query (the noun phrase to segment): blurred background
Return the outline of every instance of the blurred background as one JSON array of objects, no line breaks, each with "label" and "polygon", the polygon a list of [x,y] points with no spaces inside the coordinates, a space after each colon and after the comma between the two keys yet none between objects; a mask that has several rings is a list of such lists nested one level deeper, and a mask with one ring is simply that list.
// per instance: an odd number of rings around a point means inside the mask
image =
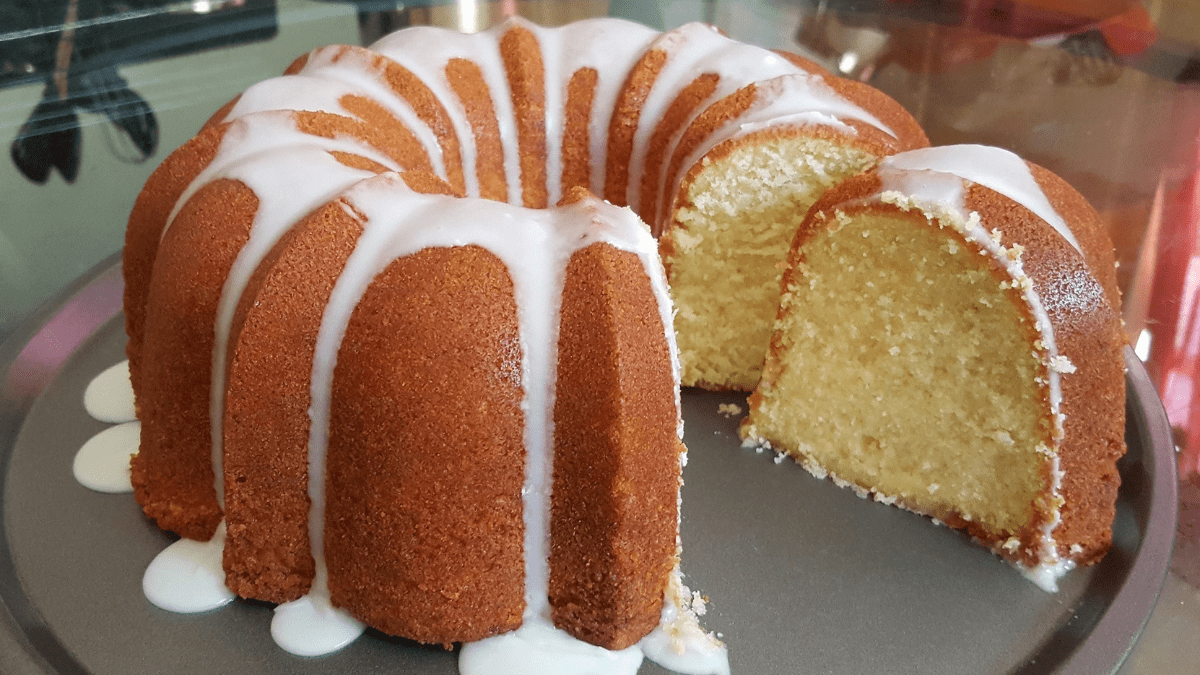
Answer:
[{"label": "blurred background", "polygon": [[842,75],[871,83],[900,100],[921,122],[934,144],[978,142],[1003,146],[1056,172],[1076,186],[1100,212],[1117,247],[1128,338],[1149,365],[1186,450],[1185,469],[1196,470],[1200,436],[1189,444],[1186,431],[1194,414],[1191,380],[1200,346],[1192,265],[1200,249],[1197,208],[1200,149],[1200,3],[1190,0],[661,0],[567,1],[223,0],[0,0],[0,142],[9,146],[9,158],[0,158],[0,338],[70,281],[121,247],[126,216],[140,186],[162,158],[192,135],[215,109],[254,82],[276,75],[299,54],[329,42],[365,44],[406,25],[432,24],[476,32],[515,12],[549,26],[589,16],[620,16],[665,29],[696,20],[716,24],[736,39],[803,53]]},{"label": "blurred background", "polygon": [[1180,447],[1181,510],[1175,570],[1129,672],[1200,672],[1200,543],[1200,390],[1193,385],[1200,352],[1200,109],[1200,1],[1183,0],[686,0],[396,2],[390,0],[0,0],[0,141],[10,152],[0,156],[0,341],[70,282],[121,249],[126,217],[142,183],[167,154],[190,137],[214,110],[254,82],[277,75],[299,54],[328,43],[366,44],[403,26],[429,24],[476,32],[513,13],[550,26],[589,16],[623,16],[665,30],[693,20],[714,23],[736,39],[800,53],[843,75],[870,83],[895,97],[918,118],[934,144],[977,142],[1003,146],[1062,175],[1088,197],[1105,222],[1117,248],[1127,334],[1161,392]]}]

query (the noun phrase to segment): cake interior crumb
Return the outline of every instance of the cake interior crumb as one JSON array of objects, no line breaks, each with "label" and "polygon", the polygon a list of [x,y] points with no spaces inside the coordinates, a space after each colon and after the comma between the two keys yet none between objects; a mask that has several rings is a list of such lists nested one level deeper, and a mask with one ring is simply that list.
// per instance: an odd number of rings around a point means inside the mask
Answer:
[{"label": "cake interior crumb", "polygon": [[760,409],[752,411],[748,429],[859,489],[895,496],[903,506],[938,517],[958,516],[998,533],[1016,534],[1031,519],[1036,495],[1045,487],[1044,458],[1038,451],[1050,434],[1043,405],[1028,384],[1045,375],[1037,354],[1029,349],[1033,327],[1018,290],[1001,288],[1002,274],[956,231],[928,222],[917,214],[861,213],[835,228],[817,228],[804,247],[804,265],[789,281],[784,300],[787,310],[779,319],[782,357],[769,363]]},{"label": "cake interior crumb", "polygon": [[873,155],[819,138],[778,138],[750,144],[706,165],[688,188],[688,203],[676,212],[674,225],[663,235],[678,252],[667,259],[674,304],[683,381],[685,385],[717,385],[749,390],[757,384],[778,305],[780,277],[792,239],[810,206],[830,186],[873,163]]}]

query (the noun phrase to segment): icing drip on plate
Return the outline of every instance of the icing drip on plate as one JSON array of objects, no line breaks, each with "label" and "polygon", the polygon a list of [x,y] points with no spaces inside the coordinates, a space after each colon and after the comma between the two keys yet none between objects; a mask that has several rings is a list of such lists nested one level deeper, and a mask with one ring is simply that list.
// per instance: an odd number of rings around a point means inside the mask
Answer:
[{"label": "icing drip on plate", "polygon": [[[492,675],[498,672],[515,675],[553,672],[565,675],[634,675],[645,657],[675,672],[691,675],[729,675],[728,652],[720,642],[702,630],[689,604],[689,593],[676,569],[672,574],[663,611],[663,622],[638,644],[624,650],[611,651],[585,643],[552,626],[543,612],[527,616],[527,621],[519,630],[462,646],[459,667],[463,675]],[[181,614],[210,611],[228,604],[236,597],[225,587],[222,560],[226,529],[223,521],[212,539],[206,543],[181,538],[159,553],[147,568],[143,577],[143,590],[148,600],[158,607]],[[353,642],[365,629],[361,623],[330,605],[327,593],[314,593],[277,607],[271,625],[272,638],[284,651],[303,656],[318,656],[334,652]],[[136,452],[140,422],[128,422],[102,431],[86,443],[80,455],[90,446],[117,446],[123,451],[98,453],[98,459],[85,461],[94,467],[81,474],[76,457],[76,478],[87,488],[113,492],[96,486],[98,479],[85,476],[121,474],[128,492],[129,455]],[[128,379],[127,361],[106,370],[89,385],[88,410],[133,409],[133,389],[120,385],[120,378]]]},{"label": "icing drip on plate", "polygon": [[73,464],[73,474],[79,483],[95,491],[111,493],[125,493],[132,492],[130,464],[130,458],[137,453],[140,439],[141,423],[135,421],[117,425],[100,432],[87,441],[76,454]]},{"label": "icing drip on plate", "polygon": [[117,493],[132,492],[130,465],[130,457],[137,452],[140,440],[141,423],[136,420],[133,390],[130,381],[128,361],[123,361],[108,368],[93,379],[85,390],[83,404],[89,415],[99,421],[116,425],[102,430],[83,444],[75,456],[72,467],[73,475],[80,484],[98,492]]},{"label": "icing drip on plate", "polygon": [[108,368],[95,378],[86,389],[84,395],[84,406],[89,415],[102,422],[111,423],[122,423],[136,420],[133,389],[130,378],[128,361],[123,361]]},{"label": "icing drip on plate", "polygon": [[232,601],[235,595],[226,588],[222,560],[225,538],[225,527],[223,521],[210,541],[202,542],[186,539],[180,539],[159,553],[147,568],[143,578],[143,591],[150,602],[163,609],[178,613],[198,613],[218,608]]},{"label": "icing drip on plate", "polygon": [[338,651],[358,638],[365,630],[365,625],[331,605],[326,595],[310,594],[300,599],[277,606],[271,625],[271,634],[277,645],[290,653],[302,656],[318,656]]}]

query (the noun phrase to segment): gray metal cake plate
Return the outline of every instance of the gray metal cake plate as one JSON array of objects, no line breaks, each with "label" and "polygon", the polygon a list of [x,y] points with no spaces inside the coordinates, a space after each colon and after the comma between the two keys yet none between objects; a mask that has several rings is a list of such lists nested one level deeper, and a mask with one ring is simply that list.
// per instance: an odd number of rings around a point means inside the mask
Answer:
[{"label": "gray metal cake plate", "polygon": [[[1122,480],[1112,551],[1098,565],[1068,574],[1057,594],[1044,593],[986,550],[923,517],[865,500],[809,475],[793,462],[740,447],[736,431],[739,415],[720,412],[720,404],[746,405],[743,396],[688,391],[682,395],[690,460],[686,468],[682,530],[685,580],[712,601],[703,623],[726,639],[734,674],[827,673],[908,673],[935,674],[1048,673],[1094,675],[1117,670],[1151,613],[1169,563],[1177,513],[1173,443],[1164,412],[1140,362],[1128,351],[1128,454],[1120,465]],[[123,358],[122,280],[115,256],[82,278],[0,347],[0,641],[0,672],[13,674],[256,673],[455,673],[456,657],[441,650],[370,633],[339,653],[319,658],[295,658],[276,647],[269,636],[270,605],[244,601],[199,615],[174,615],[150,605],[141,592],[142,571],[171,540],[145,519],[131,496],[94,493],[75,482],[70,465],[79,446],[106,426],[85,414],[81,397],[89,380]],[[666,672],[648,663],[641,673]]]}]

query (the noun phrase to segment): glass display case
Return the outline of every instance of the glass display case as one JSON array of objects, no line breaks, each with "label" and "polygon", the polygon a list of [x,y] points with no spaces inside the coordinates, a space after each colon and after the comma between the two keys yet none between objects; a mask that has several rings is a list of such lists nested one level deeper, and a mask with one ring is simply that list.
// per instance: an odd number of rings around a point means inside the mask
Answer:
[{"label": "glass display case", "polygon": [[[1166,526],[1177,537],[1145,562],[1134,544],[1128,574],[1105,581],[1115,588],[1078,591],[1076,607],[1027,606],[1035,627],[1016,629],[997,618],[997,631],[1011,631],[1012,643],[979,637],[1013,657],[979,664],[980,672],[1047,672],[1194,673],[1200,665],[1200,467],[1200,199],[1200,5],[1182,0],[511,0],[490,1],[288,0],[0,0],[0,139],[10,150],[0,161],[0,352],[4,367],[21,364],[48,325],[81,315],[79,333],[60,350],[49,347],[39,384],[16,395],[10,370],[9,403],[10,444],[28,431],[26,414],[61,384],[59,371],[77,345],[119,353],[120,335],[90,337],[120,309],[114,265],[123,245],[126,219],[142,184],[167,154],[190,138],[215,110],[253,83],[280,74],[300,53],[330,43],[366,44],[406,26],[435,25],[476,33],[514,14],[551,27],[587,17],[614,16],[666,30],[694,20],[714,24],[733,39],[800,54],[839,75],[878,87],[914,114],[933,144],[980,143],[1004,147],[1064,177],[1095,206],[1116,247],[1126,338],[1145,368],[1138,404],[1154,411],[1161,397],[1175,435],[1158,457],[1177,465],[1148,467],[1144,513],[1131,506],[1138,538]],[[58,625],[44,617],[58,611],[32,604],[8,611],[13,644],[35,656],[12,659],[13,672],[126,672],[136,639]],[[971,650],[973,634],[928,650],[899,646],[903,630],[880,640],[887,648],[853,663],[878,665],[899,657],[892,672],[954,672],[962,661],[938,661],[938,651]],[[741,634],[767,630],[763,618],[721,623],[721,577],[704,583],[734,655]],[[15,552],[1,564],[0,598],[20,593],[21,565],[37,564]],[[735,435],[733,421],[704,412],[688,424],[720,437]],[[388,663],[387,650],[418,649],[380,639],[353,665]],[[256,647],[248,650],[267,673],[287,669]],[[903,581],[870,567],[889,580],[869,587],[904,596]],[[810,640],[781,637],[780,650],[821,650]],[[763,662],[780,668],[806,663],[802,653]],[[845,591],[863,614],[872,611],[867,598]],[[824,611],[796,597],[796,615]],[[119,641],[121,657],[106,655],[100,641]],[[30,624],[62,636],[30,636]],[[6,501],[6,519],[24,508]],[[325,672],[353,672],[333,661]],[[954,634],[947,618],[930,620]],[[831,632],[798,622],[816,636]]]}]

